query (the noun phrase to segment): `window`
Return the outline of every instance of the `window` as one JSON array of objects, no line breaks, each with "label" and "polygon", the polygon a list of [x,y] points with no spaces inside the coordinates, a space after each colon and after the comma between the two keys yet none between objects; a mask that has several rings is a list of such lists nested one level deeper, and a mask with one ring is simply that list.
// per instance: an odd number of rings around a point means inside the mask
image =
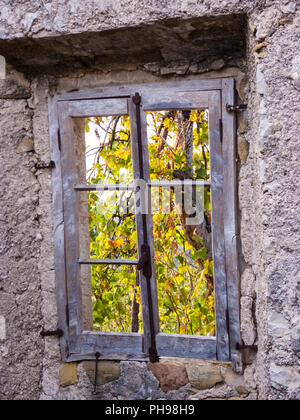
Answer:
[{"label": "window", "polygon": [[[235,129],[235,118],[225,105],[234,105],[234,80],[230,79],[199,80],[115,87],[74,92],[58,95],[50,101],[50,129],[52,156],[55,166],[53,173],[54,237],[59,318],[59,326],[64,332],[61,342],[63,358],[68,361],[100,359],[107,360],[127,360],[156,361],[163,356],[225,361],[232,361],[237,371],[240,365],[239,282],[237,247],[237,215]],[[115,283],[121,275],[127,278],[132,290],[140,290],[142,316],[135,319],[135,327],[128,325],[128,314],[124,316],[122,327],[103,318],[96,320],[96,328],[90,328],[83,315],[86,297],[82,291],[82,277],[94,278],[96,272],[101,285],[108,272]],[[110,145],[110,159],[116,160],[125,154],[118,176],[97,175],[97,180],[92,182],[85,175],[86,169],[78,169],[78,147],[75,137],[87,118],[107,132],[110,122],[110,139],[119,133],[119,144]],[[125,237],[114,241],[108,236],[115,231],[106,229],[111,248],[108,254],[100,245],[106,240],[99,224],[90,228],[88,245],[82,235],[82,208],[91,197],[103,204],[108,197],[119,206],[121,195],[127,204],[134,197],[126,227],[131,239],[136,237],[136,241],[127,246]],[[187,275],[190,279],[192,293],[198,284],[197,261],[203,259],[207,253],[211,254],[202,270],[210,283],[210,293],[214,298],[215,319],[202,328],[198,326],[195,312],[202,306],[196,295],[185,304]],[[165,279],[171,277],[169,287],[178,286],[177,302],[169,296],[168,290],[161,287]],[[177,233],[165,241],[170,222]],[[126,310],[125,292],[118,297],[120,305]],[[203,229],[208,231],[212,245],[206,244]],[[108,154],[98,157],[98,163],[105,163]],[[134,296],[128,296],[128,305],[133,304]],[[189,313],[195,314],[194,321],[189,319]],[[201,138],[198,130],[206,130]],[[102,194],[106,199],[95,197]]]}]

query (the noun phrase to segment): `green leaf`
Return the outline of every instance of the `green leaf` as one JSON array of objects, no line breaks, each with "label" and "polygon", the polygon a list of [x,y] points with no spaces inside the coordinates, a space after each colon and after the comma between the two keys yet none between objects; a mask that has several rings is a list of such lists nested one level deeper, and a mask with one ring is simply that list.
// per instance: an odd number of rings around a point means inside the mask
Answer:
[{"label": "green leaf", "polygon": [[199,250],[194,252],[192,256],[192,259],[195,260],[201,259],[205,259],[205,258],[207,254],[207,249],[203,247]]}]

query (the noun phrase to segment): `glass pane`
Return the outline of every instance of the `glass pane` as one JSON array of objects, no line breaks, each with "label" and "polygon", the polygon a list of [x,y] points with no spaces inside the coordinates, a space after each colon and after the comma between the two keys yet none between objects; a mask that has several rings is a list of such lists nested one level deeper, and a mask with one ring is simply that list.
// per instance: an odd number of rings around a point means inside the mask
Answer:
[{"label": "glass pane", "polygon": [[[213,272],[211,226],[211,213],[210,188],[185,185],[181,187],[152,187],[152,205],[154,228],[155,258],[156,263],[160,320],[160,328],[162,332],[171,333],[197,335],[215,335]],[[151,180],[209,180],[210,176],[209,144],[208,131],[208,111],[193,110],[189,111],[174,110],[176,111],[148,112],[148,137]]]},{"label": "glass pane", "polygon": [[86,193],[78,192],[82,197],[83,193],[87,199],[86,205],[88,206],[89,226],[89,250],[81,241],[80,246],[80,258],[84,259],[88,258],[97,259],[137,259],[137,240],[136,225],[134,211],[134,197],[132,191],[115,191],[95,192],[91,191]]},{"label": "glass pane", "polygon": [[173,111],[151,112],[147,113],[149,151],[150,175],[151,180],[165,180],[181,179],[208,180],[210,176],[209,143],[208,134],[208,112],[195,110],[171,110]]},{"label": "glass pane", "polygon": [[[124,259],[128,260],[137,259],[137,237],[134,210],[134,196],[132,191],[78,191],[79,202],[80,234],[80,259]],[[141,320],[140,289],[135,265],[97,265],[80,266],[82,275],[89,280],[91,286],[93,325],[94,330],[106,332],[142,332]],[[85,122],[85,179],[87,184],[105,184],[132,183],[133,177],[131,154],[130,123],[128,116],[87,118]]]},{"label": "glass pane", "polygon": [[117,266],[103,265],[91,266],[92,278],[92,294],[93,310],[94,330],[108,332],[142,332],[142,321],[140,288],[135,266],[127,266],[123,265]]},{"label": "glass pane", "polygon": [[93,184],[114,184],[132,182],[133,176],[131,154],[130,121],[128,116],[113,116],[111,117],[106,117],[88,118],[85,125],[86,155],[87,182]]}]

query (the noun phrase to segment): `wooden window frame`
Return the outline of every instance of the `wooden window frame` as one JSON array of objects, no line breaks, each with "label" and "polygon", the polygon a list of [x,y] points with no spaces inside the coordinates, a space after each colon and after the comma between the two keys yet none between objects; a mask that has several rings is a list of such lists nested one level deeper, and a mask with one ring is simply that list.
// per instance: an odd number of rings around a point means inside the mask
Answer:
[{"label": "wooden window frame", "polygon": [[[138,127],[132,99],[138,91],[142,99],[141,106],[143,157],[147,161],[146,111],[168,109],[188,109],[207,108],[209,112],[209,127],[212,173],[211,186],[212,198],[214,278],[215,283],[216,337],[205,337],[159,333],[156,281],[154,277],[151,281],[151,291],[154,304],[154,325],[156,337],[156,344],[159,356],[189,358],[227,362],[232,361],[235,371],[242,371],[241,354],[238,348],[241,343],[240,328],[240,307],[238,245],[236,150],[236,125],[234,113],[228,111],[226,106],[235,104],[234,78],[222,78],[208,80],[191,80],[185,79],[181,81],[99,88],[71,92],[49,98],[49,114],[51,157],[55,165],[52,175],[54,224],[54,245],[59,327],[63,332],[61,339],[62,359],[67,362],[99,359],[106,360],[127,360],[148,361],[150,336],[147,305],[143,303],[144,334],[132,333],[109,333],[84,331],[82,327],[81,289],[78,266],[78,256],[79,239],[76,218],[76,189],[83,190],[87,187],[78,185],[74,168],[74,151],[72,146],[74,134],[72,119],[78,117],[130,114],[131,120],[131,128],[133,139],[137,136]],[[148,235],[152,238],[152,216],[148,214]],[[139,244],[144,240],[141,236]],[[133,168],[136,175],[137,168]],[[146,173],[147,180],[150,173]]]}]

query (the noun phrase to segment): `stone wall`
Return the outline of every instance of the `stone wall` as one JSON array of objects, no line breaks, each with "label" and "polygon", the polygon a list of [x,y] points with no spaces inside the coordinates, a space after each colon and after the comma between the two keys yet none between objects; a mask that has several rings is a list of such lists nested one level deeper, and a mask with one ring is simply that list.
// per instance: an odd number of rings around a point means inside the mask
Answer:
[{"label": "stone wall", "polygon": [[[299,1],[267,1],[233,0],[224,2],[191,0],[167,2],[161,1],[102,2],[86,1],[83,9],[78,2],[14,2],[14,7],[7,1],[1,0],[0,31],[0,54],[9,55],[11,65],[6,80],[0,82],[1,120],[0,145],[0,321],[0,399],[220,399],[298,399],[300,395],[300,374],[298,368],[300,341],[299,318],[300,263],[299,252],[299,163],[300,145],[297,134],[299,119],[300,62],[296,54],[299,48]],[[245,354],[245,370],[243,376],[234,374],[228,364],[182,360],[162,360],[158,366],[137,362],[99,363],[99,383],[94,394],[95,362],[63,365],[57,338],[40,339],[41,328],[56,329],[57,323],[53,245],[51,177],[51,169],[35,170],[37,161],[50,161],[47,98],[52,93],[94,86],[149,82],[187,77],[235,77],[240,102],[248,102],[248,111],[239,115],[238,124],[240,231],[241,253],[241,315],[242,337],[245,344],[258,344],[258,354]],[[171,27],[177,47],[190,24],[190,34],[198,30],[196,21],[209,21],[208,33],[213,34],[214,26],[226,34],[226,19],[213,20],[219,15],[228,15],[228,22],[235,22],[242,35],[237,39],[235,30],[226,35],[235,42],[236,48],[229,52],[225,43],[220,51],[207,52],[189,47],[184,58],[180,49],[169,56],[164,53],[164,44],[158,46],[159,54],[142,50],[132,52],[130,61],[117,63],[113,59],[117,46],[111,42],[121,28],[141,27],[141,33],[159,34],[163,26]],[[105,30],[107,49],[104,60],[92,65],[90,59],[82,61],[81,31],[84,40],[94,40]],[[39,48],[22,58],[22,48],[29,50],[35,45]],[[52,36],[59,37],[59,52],[51,41]],[[64,70],[64,59],[71,65]],[[36,65],[39,74],[32,74]]]},{"label": "stone wall", "polygon": [[31,95],[30,83],[20,75],[13,73],[5,82],[1,82],[1,100],[0,117],[1,121],[0,176],[1,187],[0,192],[0,313],[4,324],[0,341],[0,399],[11,399],[39,398],[42,366],[43,343],[39,334],[42,326],[41,297],[41,273],[39,269],[39,262],[41,255],[41,243],[43,239],[40,230],[39,198],[41,186],[34,167],[36,160],[34,152],[32,111],[27,100]]}]

